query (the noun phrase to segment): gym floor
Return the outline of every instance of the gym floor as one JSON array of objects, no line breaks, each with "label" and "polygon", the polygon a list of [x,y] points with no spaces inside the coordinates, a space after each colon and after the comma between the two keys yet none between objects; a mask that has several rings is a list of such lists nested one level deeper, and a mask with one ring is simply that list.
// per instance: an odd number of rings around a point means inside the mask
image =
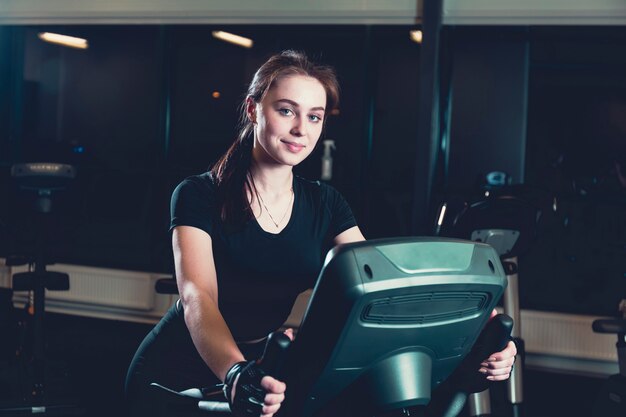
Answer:
[{"label": "gym floor", "polygon": [[[49,376],[51,380],[47,389],[61,403],[78,405],[73,415],[95,417],[121,415],[124,379],[127,366],[143,336],[151,329],[151,325],[51,314],[47,314],[46,326],[48,338]],[[604,379],[542,372],[530,369],[525,372],[525,396],[524,417],[590,417],[593,401]],[[8,340],[16,340],[16,330],[3,324],[0,335],[3,347],[0,365],[0,405],[15,403],[14,399],[19,397],[19,380],[24,371],[11,364],[11,352],[4,348]],[[493,391],[492,398],[496,415],[504,417],[513,415],[504,402],[506,394],[502,384]]]}]

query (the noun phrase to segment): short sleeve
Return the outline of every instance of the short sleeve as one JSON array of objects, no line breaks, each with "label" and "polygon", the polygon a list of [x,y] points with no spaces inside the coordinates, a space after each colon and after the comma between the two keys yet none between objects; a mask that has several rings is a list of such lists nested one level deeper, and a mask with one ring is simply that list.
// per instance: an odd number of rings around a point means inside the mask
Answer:
[{"label": "short sleeve", "polygon": [[357,226],[356,220],[349,205],[343,196],[336,189],[329,185],[322,183],[321,184],[326,207],[330,215],[330,231],[334,237],[347,230],[352,227]]},{"label": "short sleeve", "polygon": [[190,226],[198,228],[206,232],[211,235],[213,228],[213,218],[215,210],[215,190],[208,177],[189,177],[179,184],[172,194],[170,208],[171,213],[170,232],[174,227],[181,226]]}]

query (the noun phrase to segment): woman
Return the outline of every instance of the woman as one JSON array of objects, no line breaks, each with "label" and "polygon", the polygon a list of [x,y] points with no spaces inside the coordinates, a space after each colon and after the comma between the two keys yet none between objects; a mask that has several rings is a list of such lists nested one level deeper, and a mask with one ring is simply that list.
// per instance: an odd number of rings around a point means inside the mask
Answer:
[{"label": "woman", "polygon": [[[154,381],[178,390],[224,381],[226,394],[235,412],[269,417],[276,413],[285,397],[286,384],[269,376],[260,375],[253,360],[260,356],[265,336],[283,324],[297,295],[314,285],[327,249],[333,245],[364,240],[348,205],[341,195],[330,186],[294,176],[292,169],[312,152],[320,136],[327,116],[338,103],[338,84],[332,68],[312,64],[302,53],[287,51],[272,57],[259,68],[251,83],[242,107],[242,128],[237,140],[208,173],[186,179],[177,187],[172,198],[172,234],[176,273],[180,299],[142,343],[129,369],[127,387],[133,414],[154,413],[159,410],[147,410],[148,383]],[[491,356],[481,369],[489,380],[500,380],[508,378],[516,351],[512,342],[506,349]],[[243,390],[248,395],[236,395]]]}]

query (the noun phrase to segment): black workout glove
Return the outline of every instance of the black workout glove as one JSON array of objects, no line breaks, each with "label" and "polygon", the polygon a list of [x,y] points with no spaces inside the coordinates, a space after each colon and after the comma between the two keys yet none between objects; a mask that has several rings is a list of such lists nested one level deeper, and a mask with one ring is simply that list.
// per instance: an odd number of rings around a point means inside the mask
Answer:
[{"label": "black workout glove", "polygon": [[[257,365],[256,361],[250,361],[248,362],[238,362],[230,368],[226,375],[224,383],[224,392],[234,416],[240,417],[247,416],[254,416],[258,417],[261,413],[266,393],[265,389],[261,387],[261,379],[267,374]],[[232,399],[232,389],[238,376],[239,376],[235,395]]]}]

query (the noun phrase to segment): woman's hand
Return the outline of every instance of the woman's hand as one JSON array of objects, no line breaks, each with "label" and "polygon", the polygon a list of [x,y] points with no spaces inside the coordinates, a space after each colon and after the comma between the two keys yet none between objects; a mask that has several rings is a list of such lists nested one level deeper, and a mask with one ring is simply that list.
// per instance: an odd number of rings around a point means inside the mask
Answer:
[{"label": "woman's hand", "polygon": [[[489,381],[502,381],[508,379],[512,370],[517,352],[516,345],[510,340],[504,350],[492,354],[482,362],[479,371],[484,374]],[[491,317],[497,316],[497,312],[494,308]]]},{"label": "woman's hand", "polygon": [[505,349],[499,352],[493,354],[482,362],[479,371],[480,372],[486,375],[486,379],[493,381],[502,381],[508,379],[512,370],[517,352],[515,344],[510,340]]},{"label": "woman's hand", "polygon": [[293,342],[295,339],[294,333],[292,328],[288,328],[282,333],[284,334]]},{"label": "woman's hand", "polygon": [[261,417],[272,417],[280,408],[282,402],[284,401],[285,397],[286,384],[270,376],[264,376],[261,381],[261,386],[266,390],[267,394],[265,395],[264,402],[262,409]]},{"label": "woman's hand", "polygon": [[[240,367],[234,371],[238,373],[233,383],[227,383],[226,387],[232,386],[228,400],[231,408],[232,414],[239,417],[246,416],[252,416],[271,417],[280,409],[281,405],[285,398],[286,384],[268,375],[263,376],[259,382],[259,372],[261,372],[254,361],[234,365],[230,372],[234,367]],[[242,390],[244,394],[240,394]]]}]

